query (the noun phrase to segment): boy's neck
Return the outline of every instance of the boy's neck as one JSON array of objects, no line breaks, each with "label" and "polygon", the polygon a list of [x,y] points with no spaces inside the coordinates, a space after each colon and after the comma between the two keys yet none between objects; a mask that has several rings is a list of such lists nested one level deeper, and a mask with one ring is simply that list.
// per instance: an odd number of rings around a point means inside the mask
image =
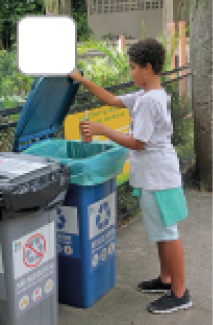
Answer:
[{"label": "boy's neck", "polygon": [[145,93],[151,90],[159,89],[163,89],[163,88],[160,81],[160,77],[155,75],[153,75],[146,83],[144,87],[144,91]]}]

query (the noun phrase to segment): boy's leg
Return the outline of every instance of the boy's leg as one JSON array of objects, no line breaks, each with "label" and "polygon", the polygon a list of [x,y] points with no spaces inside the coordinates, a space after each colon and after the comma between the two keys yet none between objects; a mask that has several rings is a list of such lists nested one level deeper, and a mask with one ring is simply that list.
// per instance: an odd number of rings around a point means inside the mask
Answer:
[{"label": "boy's leg", "polygon": [[166,280],[166,278],[169,279],[169,275],[167,274],[171,274],[171,277],[172,289],[175,294],[178,298],[182,297],[184,295],[186,288],[185,289],[184,267],[184,262],[183,249],[181,243],[179,239],[177,239],[177,240],[161,242],[157,243],[159,250],[159,254],[162,267],[161,268],[163,278],[165,275],[165,277],[162,281]]},{"label": "boy's leg", "polygon": [[163,251],[163,247],[162,242],[157,242],[156,245],[157,245],[158,253],[160,264],[160,273],[161,281],[164,283],[171,283],[171,273],[170,268],[168,264],[168,262],[164,255]]}]

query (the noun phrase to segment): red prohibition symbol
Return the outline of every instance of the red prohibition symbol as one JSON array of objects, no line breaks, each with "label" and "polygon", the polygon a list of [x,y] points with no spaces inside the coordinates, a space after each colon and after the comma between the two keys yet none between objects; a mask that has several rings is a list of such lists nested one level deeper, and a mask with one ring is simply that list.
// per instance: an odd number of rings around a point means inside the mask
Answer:
[{"label": "red prohibition symbol", "polygon": [[30,237],[25,245],[25,246],[23,249],[23,262],[26,266],[31,268],[34,267],[38,266],[42,261],[43,258],[46,251],[46,241],[43,235],[38,233]]}]

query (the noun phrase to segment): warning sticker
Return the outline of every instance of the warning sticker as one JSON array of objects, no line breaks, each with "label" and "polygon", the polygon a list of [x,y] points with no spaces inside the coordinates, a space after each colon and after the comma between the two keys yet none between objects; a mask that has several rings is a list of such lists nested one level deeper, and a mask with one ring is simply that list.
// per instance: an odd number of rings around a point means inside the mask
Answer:
[{"label": "warning sticker", "polygon": [[55,240],[55,224],[52,222],[18,239],[12,243],[13,247],[13,269],[15,293],[14,300],[15,298],[15,313],[17,317],[21,316],[24,312],[33,307],[37,304],[40,303],[49,296],[55,293],[56,273],[56,263]]},{"label": "warning sticker", "polygon": [[55,256],[55,239],[54,224],[53,222],[48,225],[46,225],[41,228],[18,239],[13,242],[13,252],[14,278],[16,279],[22,276],[38,266],[43,264]]},{"label": "warning sticker", "polygon": [[43,235],[41,234],[37,234],[31,237],[30,237],[25,246],[23,250],[23,256],[24,264],[28,267],[34,267],[38,266],[41,262],[43,258],[46,251],[46,241]]}]

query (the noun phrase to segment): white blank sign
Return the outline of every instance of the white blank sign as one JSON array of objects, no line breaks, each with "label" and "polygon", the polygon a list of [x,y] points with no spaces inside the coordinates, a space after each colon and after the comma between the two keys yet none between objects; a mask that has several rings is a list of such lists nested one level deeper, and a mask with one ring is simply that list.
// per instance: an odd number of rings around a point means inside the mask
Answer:
[{"label": "white blank sign", "polygon": [[18,50],[17,52],[18,68],[22,74],[35,76],[48,75],[66,75],[72,73],[76,67],[77,47],[77,27],[74,19],[67,16],[26,16],[19,20],[17,30]]}]

